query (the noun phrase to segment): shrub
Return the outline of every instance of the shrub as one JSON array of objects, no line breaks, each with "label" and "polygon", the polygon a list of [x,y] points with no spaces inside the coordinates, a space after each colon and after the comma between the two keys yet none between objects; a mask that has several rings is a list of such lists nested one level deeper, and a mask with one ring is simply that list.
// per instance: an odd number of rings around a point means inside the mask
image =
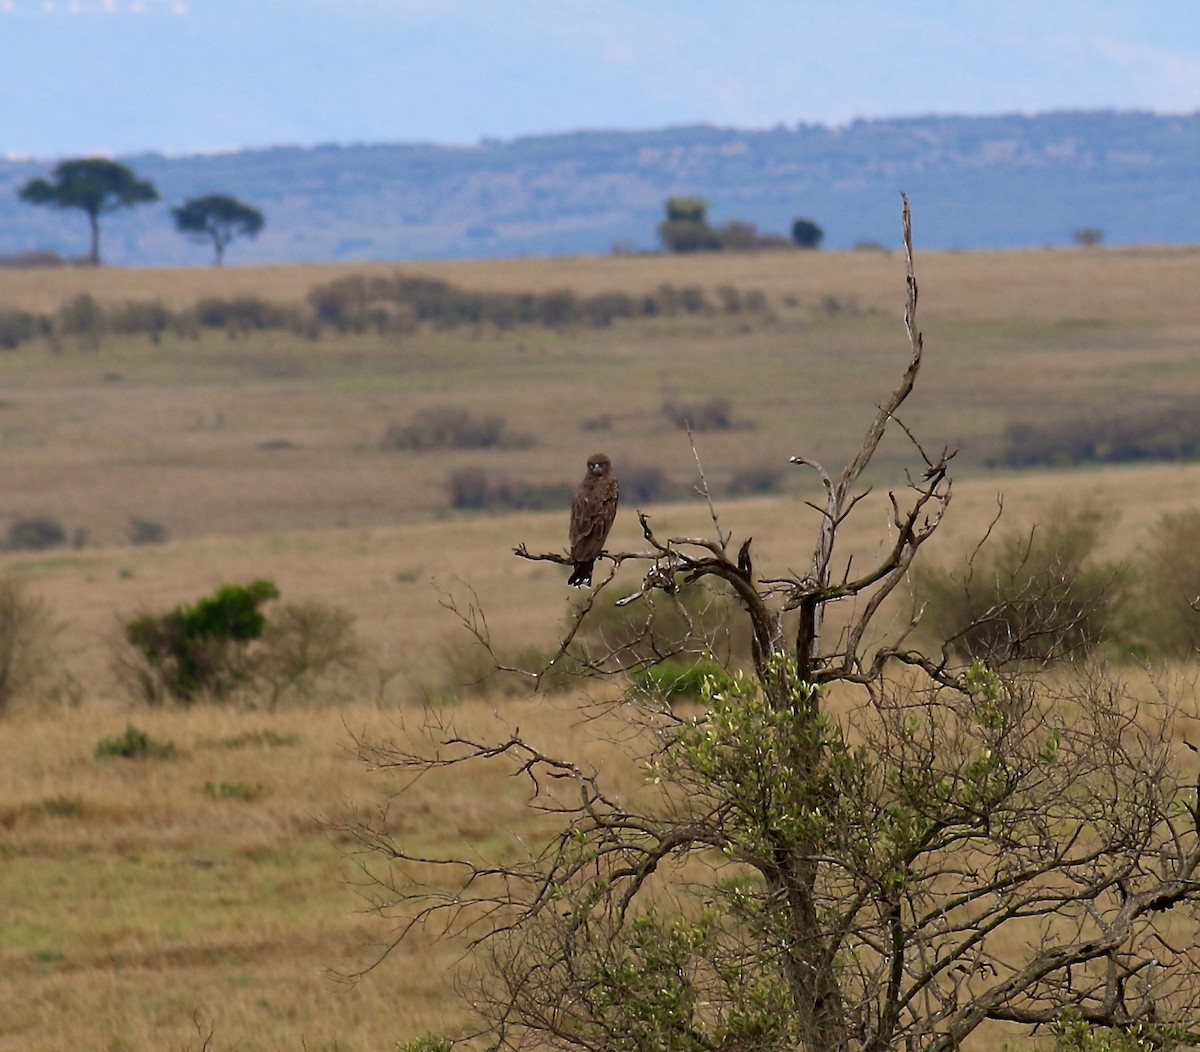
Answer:
[{"label": "shrub", "polygon": [[8,530],[6,547],[11,550],[44,550],[65,545],[67,538],[66,531],[60,523],[53,519],[40,517],[20,520],[13,523]]},{"label": "shrub", "polygon": [[555,652],[532,646],[526,646],[499,658],[478,640],[456,633],[445,640],[439,649],[445,678],[445,686],[450,695],[461,698],[468,696],[499,696],[510,697],[527,696],[535,690],[545,693],[564,692],[578,685],[580,678],[588,674],[571,654],[561,655],[551,664]]},{"label": "shrub", "polygon": [[701,657],[691,661],[682,661],[673,657],[650,666],[636,668],[629,673],[630,681],[637,690],[656,698],[668,701],[686,698],[698,700],[703,697],[706,681],[719,687],[731,684],[733,679],[724,667],[711,658]]},{"label": "shrub", "polygon": [[320,678],[333,672],[353,670],[362,655],[362,646],[354,630],[355,615],[345,610],[316,600],[284,605],[274,612],[265,627],[252,662],[253,675],[265,692],[268,709],[273,711],[285,695],[308,693]]},{"label": "shrub", "polygon": [[660,467],[631,464],[622,467],[620,474],[620,493],[623,504],[639,506],[652,502],[665,500],[674,495],[665,473]]},{"label": "shrub", "polygon": [[746,496],[773,493],[778,492],[781,488],[783,473],[780,468],[769,464],[759,464],[740,467],[733,472],[729,484],[728,491],[731,496]]},{"label": "shrub", "polygon": [[699,432],[731,429],[734,425],[731,402],[727,398],[716,396],[701,402],[678,402],[670,398],[662,404],[661,412],[675,426],[682,430],[690,429]]},{"label": "shrub", "polygon": [[481,509],[487,507],[490,501],[490,487],[486,470],[478,467],[468,467],[452,473],[448,480],[451,507],[458,509]]},{"label": "shrub", "polygon": [[1177,1025],[1159,1025],[1150,1020],[1122,1027],[1093,1024],[1068,1014],[1055,1020],[1049,1028],[1055,1040],[1052,1052],[1169,1052],[1193,1045],[1188,1039],[1188,1028]]},{"label": "shrub", "polygon": [[925,610],[925,626],[959,652],[993,667],[1020,660],[1048,661],[1089,650],[1113,635],[1127,576],[1122,566],[1100,561],[1096,554],[1107,518],[1091,507],[1053,509],[1043,524],[1001,536],[979,550],[971,562],[963,569],[918,569],[914,575],[915,591]]},{"label": "shrub", "polygon": [[57,640],[62,630],[44,600],[27,595],[21,582],[6,578],[0,580],[0,715],[10,709],[15,702],[28,695],[48,680],[57,663]]},{"label": "shrub", "polygon": [[171,326],[173,319],[171,312],[159,301],[130,301],[121,306],[110,309],[107,316],[107,325],[112,332],[126,334],[146,334],[156,341]]},{"label": "shrub", "polygon": [[215,783],[210,781],[205,783],[201,791],[204,795],[214,799],[233,799],[249,802],[256,800],[265,794],[267,788],[261,783],[251,784],[239,781],[230,783],[222,781]]},{"label": "shrub", "polygon": [[[730,669],[749,662],[751,655],[750,637],[735,612],[736,600],[722,587],[680,583],[673,594],[657,595],[653,602],[626,607],[616,605],[593,609],[576,638],[584,660],[604,666],[628,669],[641,667],[644,671],[630,675],[636,685],[644,674],[644,684],[663,686],[680,670],[700,662],[713,665],[718,657]],[[703,674],[697,673],[690,683],[697,687]],[[662,672],[649,671],[665,665]]]},{"label": "shrub", "polygon": [[93,346],[104,333],[106,326],[104,311],[93,297],[87,294],[81,294],[62,306],[57,314],[57,326],[61,334],[80,337]]},{"label": "shrub", "polygon": [[20,309],[0,308],[0,349],[14,349],[22,343],[48,334],[50,330],[49,322],[45,318]]},{"label": "shrub", "polygon": [[393,424],[386,431],[382,441],[383,448],[401,450],[427,450],[443,448],[475,449],[532,444],[532,440],[524,436],[505,434],[506,423],[504,417],[496,414],[477,417],[467,410],[454,407],[433,407],[416,412],[408,425]]},{"label": "shrub", "polygon": [[538,483],[514,482],[503,476],[493,480],[485,469],[475,466],[454,471],[448,478],[447,486],[452,508],[467,510],[479,510],[489,508],[499,508],[511,510],[541,510],[569,507],[573,489],[571,485],[563,483]]},{"label": "shrub", "polygon": [[266,620],[259,608],[266,602],[279,597],[278,589],[270,580],[260,579],[248,585],[226,585],[191,606],[180,606],[163,615],[144,615],[127,623],[125,635],[137,658],[123,667],[148,702],[158,703],[168,697],[188,703],[204,692],[214,698],[224,698],[248,679],[247,646],[262,635]]},{"label": "shrub", "polygon": [[1180,513],[1164,515],[1152,529],[1149,543],[1138,562],[1138,633],[1147,650],[1177,656],[1193,654],[1200,650],[1200,612],[1195,608],[1200,602],[1200,508]]},{"label": "shrub", "polygon": [[157,742],[145,732],[130,723],[123,734],[103,739],[97,744],[94,754],[97,759],[121,758],[128,759],[172,759],[178,754],[173,742]]},{"label": "shrub", "polygon": [[1072,466],[1091,463],[1119,463],[1158,460],[1192,460],[1200,457],[1200,418],[1191,404],[1136,412],[1110,412],[1045,424],[1015,423],[1006,429],[1006,448],[989,463],[994,466],[1018,467],[1037,466]]},{"label": "shrub", "polygon": [[193,310],[194,319],[200,326],[208,328],[226,328],[236,331],[261,330],[286,327],[294,316],[287,308],[258,297],[244,296],[231,299],[207,298],[200,300]]},{"label": "shrub", "polygon": [[127,535],[130,545],[147,545],[164,543],[167,539],[168,534],[165,526],[156,521],[132,517],[129,521]]}]

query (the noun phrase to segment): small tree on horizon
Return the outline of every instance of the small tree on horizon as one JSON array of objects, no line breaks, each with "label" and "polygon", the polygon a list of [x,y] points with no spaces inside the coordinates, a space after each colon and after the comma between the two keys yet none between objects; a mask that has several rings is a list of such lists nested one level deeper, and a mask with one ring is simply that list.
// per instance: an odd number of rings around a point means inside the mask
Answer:
[{"label": "small tree on horizon", "polygon": [[202,197],[190,199],[182,205],[171,209],[178,230],[194,241],[213,244],[215,252],[215,265],[222,266],[226,247],[238,237],[255,238],[265,224],[262,212],[231,197],[220,195],[207,195]]},{"label": "small tree on horizon", "polygon": [[661,242],[668,251],[677,253],[715,250],[721,247],[718,235],[709,225],[707,219],[707,201],[701,197],[683,196],[673,196],[666,199],[666,218],[659,226],[658,231]]},{"label": "small tree on horizon", "polygon": [[21,200],[36,205],[48,205],[59,209],[76,208],[85,212],[89,220],[91,236],[88,262],[92,265],[100,265],[100,243],[99,220],[101,215],[139,204],[157,201],[160,197],[152,182],[138,179],[127,166],[104,158],[85,158],[60,162],[51,172],[51,179],[37,178],[30,180],[17,192]]},{"label": "small tree on horizon", "polygon": [[824,230],[810,219],[798,218],[792,224],[791,232],[792,240],[799,248],[814,249],[818,248],[824,236]]}]

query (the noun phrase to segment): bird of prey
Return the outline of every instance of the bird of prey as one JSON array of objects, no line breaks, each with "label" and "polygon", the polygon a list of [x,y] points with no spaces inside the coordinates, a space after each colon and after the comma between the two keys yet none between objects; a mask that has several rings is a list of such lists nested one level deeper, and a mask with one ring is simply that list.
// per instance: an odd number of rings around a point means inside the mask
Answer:
[{"label": "bird of prey", "polygon": [[569,540],[570,544],[570,555],[574,568],[568,583],[575,587],[590,586],[595,560],[602,553],[604,544],[616,514],[619,490],[618,480],[613,476],[610,458],[605,453],[596,453],[588,458],[587,473],[574,494],[571,505]]}]

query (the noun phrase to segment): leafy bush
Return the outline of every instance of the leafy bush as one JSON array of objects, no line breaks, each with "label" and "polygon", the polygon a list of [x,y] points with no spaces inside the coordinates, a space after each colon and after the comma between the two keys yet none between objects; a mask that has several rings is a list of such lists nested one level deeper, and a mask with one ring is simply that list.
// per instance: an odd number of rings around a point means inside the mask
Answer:
[{"label": "leafy bush", "polygon": [[180,606],[163,615],[144,615],[126,623],[126,639],[140,659],[127,668],[146,701],[157,704],[168,696],[183,703],[195,700],[201,693],[223,699],[248,678],[247,646],[262,635],[266,621],[260,607],[266,602],[279,597],[278,589],[270,580],[260,579],[248,585],[226,585],[191,606]]},{"label": "leafy bush", "polygon": [[44,550],[65,545],[67,538],[66,531],[60,523],[50,518],[39,517],[15,521],[10,527],[7,534],[6,547],[11,550]]},{"label": "leafy bush", "polygon": [[651,666],[635,668],[629,674],[630,681],[636,689],[653,697],[668,701],[685,698],[699,700],[703,696],[706,682],[720,686],[732,683],[733,679],[724,667],[711,658],[701,657],[692,661],[684,661],[674,658],[669,658]]},{"label": "leafy bush", "polygon": [[1050,1028],[1055,1040],[1052,1052],[1173,1052],[1177,1049],[1194,1046],[1188,1039],[1188,1028],[1177,1025],[1160,1025],[1150,1022],[1131,1024],[1127,1027],[1105,1026],[1090,1023],[1078,1018],[1068,1016],[1054,1021]]},{"label": "leafy bush", "polygon": [[173,742],[157,742],[145,732],[130,723],[123,734],[101,740],[96,746],[94,755],[98,759],[118,758],[131,759],[172,759],[178,754]]},{"label": "leafy bush", "polygon": [[1053,509],[1044,522],[1027,530],[1007,533],[981,548],[968,566],[957,570],[918,568],[913,577],[918,601],[925,609],[924,625],[958,652],[994,667],[1020,660],[1050,661],[1077,652],[1086,652],[1114,635],[1128,575],[1122,566],[1100,560],[1096,555],[1108,519],[1094,508]]}]

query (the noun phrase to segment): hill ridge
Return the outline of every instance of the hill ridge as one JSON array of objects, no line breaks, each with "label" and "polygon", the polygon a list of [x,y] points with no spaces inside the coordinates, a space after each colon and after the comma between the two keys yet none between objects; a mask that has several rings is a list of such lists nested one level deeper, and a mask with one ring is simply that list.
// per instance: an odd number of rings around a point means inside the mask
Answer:
[{"label": "hill ridge", "polygon": [[[149,265],[207,263],[209,254],[174,231],[166,209],[188,197],[210,192],[227,193],[263,209],[268,226],[257,242],[237,243],[230,250],[231,263],[377,260],[603,253],[617,246],[635,250],[656,248],[655,229],[668,194],[694,194],[708,198],[713,221],[746,220],[764,232],[785,233],[796,217],[811,218],[825,229],[827,248],[847,248],[863,242],[895,243],[897,194],[907,192],[920,216],[924,247],[962,249],[1064,245],[1083,226],[1103,231],[1107,244],[1200,243],[1196,163],[1200,156],[1200,114],[1163,115],[1136,111],[1060,111],[1036,115],[904,117],[757,129],[688,125],[641,131],[577,131],[447,146],[428,143],[380,143],[286,146],[170,157],[152,152],[121,158],[159,187],[163,203],[108,217],[103,230],[107,262]],[[80,214],[32,207],[17,200],[16,188],[52,167],[49,161],[2,160],[0,172],[0,255],[48,249],[70,257],[83,253],[86,223]]]}]

